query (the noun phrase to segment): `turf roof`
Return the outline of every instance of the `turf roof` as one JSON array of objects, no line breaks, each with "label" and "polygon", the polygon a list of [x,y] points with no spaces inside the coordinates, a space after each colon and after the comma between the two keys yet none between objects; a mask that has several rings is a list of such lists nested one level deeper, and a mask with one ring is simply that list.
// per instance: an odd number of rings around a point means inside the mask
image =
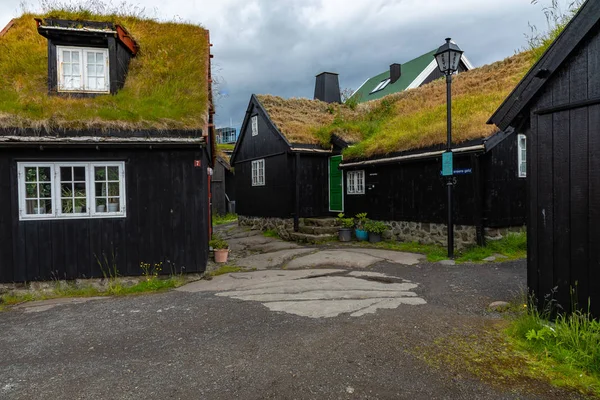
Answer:
[{"label": "turf roof", "polygon": [[[356,112],[345,106],[333,103],[331,104],[318,100],[312,100],[301,98],[295,98],[285,99],[277,96],[265,95],[257,95],[256,97],[280,132],[291,144],[322,144],[324,148],[329,146],[329,139],[324,141],[318,134],[317,130],[334,122],[335,119],[341,117],[350,118]],[[348,142],[354,142],[360,139],[360,135],[354,132],[340,132],[339,137]]]},{"label": "turf roof", "polygon": [[401,76],[396,82],[388,84],[385,88],[374,93],[370,93],[384,80],[390,78],[390,73],[389,69],[367,80],[351,97],[359,102],[364,102],[379,99],[390,94],[400,92],[406,90],[409,86],[426,68],[434,59],[434,55],[438,49],[436,49],[407,62],[401,65]]},{"label": "turf roof", "polygon": [[[56,10],[41,15],[25,14],[14,20],[14,24],[0,39],[0,127],[46,129],[159,130],[188,129],[192,130],[203,129],[208,119],[209,92],[208,79],[209,54],[208,31],[199,26],[185,23],[162,22],[136,17],[93,14],[85,11],[79,12]],[[115,95],[103,95],[92,98],[71,98],[48,95],[47,82],[48,65],[47,56],[47,40],[38,33],[34,18],[56,18],[60,19],[113,22],[126,28],[139,46],[139,52],[131,61],[124,88]]]},{"label": "turf roof", "polygon": [[[360,142],[344,151],[344,159],[355,159],[376,157],[443,144],[446,140],[446,87],[444,79],[440,79],[418,88],[387,96],[381,99],[358,105],[359,113],[357,117],[338,120],[326,127],[320,129],[319,136],[325,137],[335,134],[358,134],[363,138]],[[486,124],[489,117],[531,67],[534,61],[531,53],[521,53],[501,61],[462,73],[454,77],[452,86],[453,106],[453,144],[459,144],[470,140],[487,137],[499,130],[496,126]]]}]

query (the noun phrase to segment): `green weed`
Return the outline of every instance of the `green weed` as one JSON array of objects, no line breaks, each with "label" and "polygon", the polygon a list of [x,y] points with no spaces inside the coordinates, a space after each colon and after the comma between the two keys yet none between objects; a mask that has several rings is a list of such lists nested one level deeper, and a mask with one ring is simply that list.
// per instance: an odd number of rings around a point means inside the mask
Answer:
[{"label": "green weed", "polygon": [[279,238],[279,234],[278,234],[277,230],[273,229],[269,229],[262,232],[265,237],[278,238]]},{"label": "green weed", "polygon": [[213,215],[213,224],[214,226],[221,225],[226,223],[233,222],[237,220],[237,214],[229,213],[228,213],[224,215],[217,214]]},{"label": "green weed", "polygon": [[209,273],[209,275],[213,277],[223,275],[229,273],[234,273],[243,271],[244,270],[240,267],[229,265],[223,265],[216,270]]},{"label": "green weed", "polygon": [[517,233],[510,233],[501,239],[499,240],[489,240],[486,242],[486,246],[474,246],[458,253],[457,262],[480,262],[484,259],[493,255],[496,254],[504,256],[503,261],[525,258],[527,255],[527,237],[526,232],[521,232]]}]

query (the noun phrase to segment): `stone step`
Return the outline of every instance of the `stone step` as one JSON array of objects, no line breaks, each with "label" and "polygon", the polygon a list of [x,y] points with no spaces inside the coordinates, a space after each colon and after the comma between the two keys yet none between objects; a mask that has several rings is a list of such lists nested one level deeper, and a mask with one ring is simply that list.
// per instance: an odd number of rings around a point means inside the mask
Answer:
[{"label": "stone step", "polygon": [[338,236],[337,235],[327,234],[310,234],[298,232],[288,231],[291,240],[298,242],[305,243],[317,244],[326,241],[334,239]]},{"label": "stone step", "polygon": [[334,218],[305,218],[303,220],[303,224],[306,226],[331,227],[337,226],[337,220]]},{"label": "stone step", "polygon": [[329,234],[329,235],[333,234],[337,234],[339,229],[338,227],[331,227],[311,226],[300,226],[299,229],[300,233],[312,234],[317,235]]}]

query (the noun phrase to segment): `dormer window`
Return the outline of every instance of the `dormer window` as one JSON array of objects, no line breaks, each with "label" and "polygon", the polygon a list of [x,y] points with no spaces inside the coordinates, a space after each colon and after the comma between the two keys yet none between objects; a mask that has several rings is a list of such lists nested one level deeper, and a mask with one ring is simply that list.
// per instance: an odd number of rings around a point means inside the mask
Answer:
[{"label": "dormer window", "polygon": [[372,93],[374,93],[384,89],[390,82],[391,81],[389,78],[380,82],[371,92]]},{"label": "dormer window", "polygon": [[109,64],[108,49],[57,46],[58,86],[58,91],[70,91],[102,93],[107,93],[110,91],[109,82]]}]

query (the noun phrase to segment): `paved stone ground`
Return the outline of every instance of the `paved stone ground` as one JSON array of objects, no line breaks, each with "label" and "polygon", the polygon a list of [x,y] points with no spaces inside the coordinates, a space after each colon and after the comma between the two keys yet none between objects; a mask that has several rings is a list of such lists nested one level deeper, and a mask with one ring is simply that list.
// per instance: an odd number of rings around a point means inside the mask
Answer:
[{"label": "paved stone ground", "polygon": [[[422,262],[411,266],[388,260],[395,254],[382,255],[367,271],[363,267],[286,270],[274,269],[225,275],[166,293],[89,301],[84,303],[64,302],[29,313],[27,307],[0,314],[0,399],[421,399],[576,399],[579,395],[553,388],[542,382],[530,382],[524,387],[505,387],[478,380],[468,374],[430,367],[420,356],[420,349],[452,334],[467,337],[483,329],[499,316],[485,312],[486,306],[495,300],[510,300],[523,289],[526,270],[524,261],[497,264],[447,266]],[[361,298],[401,302],[390,307],[339,308],[334,302],[348,300],[357,301]],[[254,237],[252,246],[268,246],[270,252],[280,251],[279,242],[237,231],[238,239]],[[246,241],[240,240],[234,258],[253,253]],[[302,303],[317,301],[311,308]]]}]

